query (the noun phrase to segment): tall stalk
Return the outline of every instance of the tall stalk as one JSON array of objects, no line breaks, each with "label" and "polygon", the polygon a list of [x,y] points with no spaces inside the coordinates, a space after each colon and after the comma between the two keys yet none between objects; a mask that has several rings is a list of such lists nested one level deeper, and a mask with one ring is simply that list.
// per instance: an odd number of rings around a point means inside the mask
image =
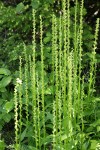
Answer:
[{"label": "tall stalk", "polygon": [[54,92],[55,94],[54,89],[54,81],[55,77],[54,68],[55,60],[54,62],[55,58],[55,18],[54,20],[55,17],[53,13],[52,18],[52,75],[53,73],[52,77],[53,76],[52,82],[53,90],[53,100],[54,98]]},{"label": "tall stalk", "polygon": [[52,132],[53,136],[53,150],[55,150],[56,146],[56,109],[55,94],[55,16],[53,13],[52,18],[52,66],[53,80],[52,84],[53,88],[53,106],[52,110],[53,116],[53,128]]},{"label": "tall stalk", "polygon": [[27,128],[29,119],[28,118],[29,114],[28,109],[29,103],[28,90],[28,76],[29,78],[28,69],[29,69],[28,66],[28,59],[26,51],[26,47],[24,43],[24,48],[25,62],[26,62],[25,65],[25,101],[26,99],[25,103],[26,107],[25,105],[26,115],[26,126]]},{"label": "tall stalk", "polygon": [[[40,15],[40,42],[41,56],[41,84],[42,88],[41,86],[42,90],[41,92],[42,98],[42,112],[43,126],[43,137],[45,140],[45,116],[44,103],[44,58],[43,45],[43,27],[42,22],[42,18]],[[45,150],[45,146],[44,144],[44,148]]]},{"label": "tall stalk", "polygon": [[82,49],[83,42],[83,38],[82,40],[83,34],[83,8],[84,0],[81,0],[80,13],[80,18],[79,31],[79,52],[78,50],[79,55],[78,58],[79,56],[78,67],[79,65],[78,70],[78,95],[77,108],[77,113],[79,108],[80,110],[80,106],[81,92],[81,78],[82,64],[82,57],[83,47]]},{"label": "tall stalk", "polygon": [[[54,44],[55,48],[54,46],[55,50],[55,94],[56,108],[56,135],[58,132],[58,127],[57,129],[58,125],[58,92],[59,88],[58,90],[59,83],[58,78],[58,50],[57,37],[57,21],[55,16],[55,46]],[[57,143],[57,137],[56,139],[56,145]]]},{"label": "tall stalk", "polygon": [[[15,123],[15,150],[19,150],[20,148],[20,146],[21,142],[20,144],[19,134],[21,134],[20,131],[21,127],[20,129],[21,122],[20,121],[22,120],[18,120],[18,118],[20,114],[18,114],[18,111],[20,107],[19,105],[20,101],[17,99],[21,97],[20,96],[21,92],[20,94],[19,92],[21,84],[22,84],[22,80],[18,78],[16,79],[16,83],[14,91],[14,103],[15,109],[14,107],[15,117],[14,115]],[[18,93],[19,93],[19,97],[18,98]]]},{"label": "tall stalk", "polygon": [[59,24],[59,39],[58,50],[59,48],[58,56],[59,54],[58,59],[58,72],[59,86],[58,101],[58,128],[60,135],[59,133],[59,137],[60,149],[62,145],[61,141],[61,137],[62,129],[61,130],[62,126],[62,122],[61,124],[62,118],[61,119],[62,111],[62,84],[63,86],[62,79],[62,17],[60,13]]},{"label": "tall stalk", "polygon": [[[53,69],[54,73],[54,78],[53,76],[54,80],[53,78],[54,81],[55,87],[55,98],[54,98],[56,109],[56,114],[55,119],[56,117],[56,133],[54,132],[57,136],[58,130],[58,115],[57,117],[58,113],[58,88],[59,84],[58,77],[58,51],[57,36],[57,23],[56,16],[53,15],[53,26],[52,24],[53,28],[52,27],[53,36],[52,43],[54,47],[53,46],[52,54],[53,64],[54,62],[53,66],[54,65],[53,67],[54,71]],[[56,137],[56,143],[57,145],[58,140]]]},{"label": "tall stalk", "polygon": [[[64,44],[63,59],[63,72],[62,70],[63,74],[62,72],[63,76],[63,88],[62,86],[63,94],[63,106],[62,110],[63,108],[63,112],[64,126],[63,124],[66,135],[67,133],[67,125],[66,121],[67,123],[66,119],[67,115],[66,110],[66,94],[67,80],[66,82],[67,70],[66,72],[67,68],[66,65],[67,67],[67,35],[66,30],[67,26],[66,19],[67,21],[66,15],[67,17],[66,10],[66,1],[64,0],[62,1],[63,15],[63,24],[62,22],[63,30],[63,40]],[[64,144],[65,150],[66,148],[66,141],[65,139]]]},{"label": "tall stalk", "polygon": [[72,72],[73,68],[72,64],[73,60],[73,56],[72,52],[71,52],[68,58],[68,96],[67,101],[68,111],[67,116],[68,114],[68,132],[69,130],[68,137],[71,139],[69,139],[71,142],[73,128],[72,125],[72,108],[73,110],[72,101],[72,91],[73,81]]},{"label": "tall stalk", "polygon": [[38,73],[37,76],[37,81],[36,79],[37,83],[37,123],[38,137],[38,144],[39,150],[41,150],[41,146],[40,141],[41,143],[40,138],[40,104],[38,103],[40,103],[39,90],[39,82]]},{"label": "tall stalk", "polygon": [[18,136],[18,103],[17,90],[18,84],[17,82],[14,90],[14,101],[15,109],[14,107],[15,117],[14,115],[15,123],[15,150],[18,150],[18,143],[19,145]]},{"label": "tall stalk", "polygon": [[[67,32],[66,32],[67,33],[67,38],[66,39],[67,40],[67,57],[69,56],[69,52],[70,52],[70,0],[67,0],[66,5],[67,5],[67,11],[66,11],[67,18],[66,18],[66,25],[67,25],[67,28],[66,28],[67,29]],[[65,31],[66,31],[66,30]]]},{"label": "tall stalk", "polygon": [[94,40],[93,48],[92,53],[92,58],[90,64],[90,73],[89,84],[88,97],[88,102],[90,98],[90,96],[92,96],[94,88],[95,81],[96,67],[96,51],[95,51],[97,47],[97,42],[99,30],[100,23],[100,19],[98,18],[96,22],[96,26]]},{"label": "tall stalk", "polygon": [[[20,130],[19,128],[20,132],[20,140],[21,140],[22,126],[22,85],[20,83],[19,88],[19,110],[20,108],[19,117],[19,126]],[[20,55],[19,60],[20,58],[19,71],[19,78],[22,82],[22,59]],[[21,143],[21,141],[19,142]],[[20,144],[20,145],[21,145],[22,144]]]},{"label": "tall stalk", "polygon": [[77,67],[78,58],[78,54],[77,39],[77,12],[78,14],[77,10],[78,12],[77,7],[77,0],[75,2],[75,7],[74,22],[74,57],[73,55],[74,59],[74,61],[73,59],[74,63],[73,66],[74,64],[73,71],[74,73],[73,78],[74,82],[73,80],[73,91],[74,97],[73,108],[73,112],[74,126],[75,132],[76,130],[76,109],[77,105],[76,107],[77,101],[76,103],[77,99],[77,95],[78,97],[77,91],[78,93],[77,84],[77,69],[78,65]]},{"label": "tall stalk", "polygon": [[54,101],[53,104],[53,150],[57,149],[56,148],[56,143],[57,145],[56,140],[56,131],[57,133],[56,128],[57,128],[56,121],[56,101]]},{"label": "tall stalk", "polygon": [[35,60],[36,54],[36,36],[35,38],[36,34],[36,26],[35,13],[36,13],[34,9],[32,10],[33,22],[33,32],[32,36],[33,34],[32,44],[33,48],[32,46],[32,71],[31,84],[32,98],[32,110],[33,124],[33,129],[35,133],[35,139],[36,149],[37,147],[37,130],[36,126],[37,128],[36,121],[36,64]]},{"label": "tall stalk", "polygon": [[81,149],[83,150],[84,148],[83,144],[84,140],[84,132],[83,134],[84,130],[84,125],[83,114],[84,112],[83,107],[84,109],[83,104],[85,94],[84,87],[84,75],[82,78],[81,92],[81,99],[80,108],[80,112],[79,112],[81,116],[80,115],[81,119]]},{"label": "tall stalk", "polygon": [[[88,93],[88,102],[90,102],[91,98],[93,95],[95,89],[94,85],[95,87],[95,83],[96,69],[96,53],[97,43],[99,30],[100,24],[100,18],[98,18],[96,22],[96,26],[95,31],[94,41],[92,53],[92,57],[90,63],[90,74],[89,78]],[[95,121],[96,119],[96,113],[95,104],[95,100],[93,106],[94,104],[94,109]]]}]

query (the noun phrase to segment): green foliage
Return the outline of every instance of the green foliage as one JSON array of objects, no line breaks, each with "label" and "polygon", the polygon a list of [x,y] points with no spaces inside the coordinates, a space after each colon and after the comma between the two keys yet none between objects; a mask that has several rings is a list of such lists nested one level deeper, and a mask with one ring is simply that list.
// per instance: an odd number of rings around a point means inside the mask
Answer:
[{"label": "green foliage", "polygon": [[25,8],[24,4],[22,2],[18,4],[16,8],[16,13],[18,14],[23,13],[23,12]]},{"label": "green foliage", "polygon": [[5,144],[3,140],[0,140],[0,148],[1,150],[5,150]]},{"label": "green foliage", "polygon": [[[5,138],[5,136],[3,135],[5,128],[6,124],[10,122],[14,117],[14,113],[11,111],[14,109],[13,94],[10,90],[9,84],[11,84],[12,78],[10,70],[9,70],[5,68],[0,68],[0,129],[1,137]],[[5,150],[6,145],[4,141],[5,140],[0,140],[0,148],[1,150]],[[9,131],[8,130],[5,135],[7,135],[7,132],[11,132]],[[8,140],[9,142],[9,139]]]},{"label": "green foliage", "polygon": [[[16,5],[16,10],[14,7],[10,6],[6,7],[1,1],[0,3],[0,12],[1,16],[0,27],[1,25],[0,31],[1,35],[0,42],[1,43],[0,48],[0,56],[2,56],[1,59],[1,66],[9,65],[9,68],[13,70],[15,70],[14,67],[18,67],[16,64],[15,66],[16,62],[14,61],[18,60],[19,56],[17,55],[21,54],[20,49],[24,48],[22,46],[23,39],[24,39],[26,35],[27,37],[29,32],[30,26],[31,25],[29,25],[23,29],[23,25],[26,21],[30,22],[31,16],[27,16],[30,14],[22,14],[24,13],[18,15],[19,11],[23,11],[24,7],[23,3],[20,3],[17,7]],[[27,31],[27,35],[25,34]],[[27,19],[28,17],[28,21]],[[2,40],[3,38],[3,42]],[[25,8],[26,10],[26,7]]]},{"label": "green foliage", "polygon": [[[1,16],[0,21],[0,33],[2,33],[0,39],[0,60],[1,58],[0,67],[0,87],[0,129],[2,129],[5,124],[9,126],[11,119],[15,118],[15,137],[16,136],[14,148],[19,150],[32,149],[55,149],[73,149],[77,147],[77,149],[89,149],[91,144],[91,148],[96,147],[99,142],[99,135],[100,131],[99,124],[100,105],[99,98],[93,97],[93,94],[95,90],[95,78],[96,70],[95,66],[97,57],[97,61],[99,64],[99,55],[92,53],[94,36],[92,33],[92,28],[86,23],[84,18],[87,12],[82,3],[80,3],[76,0],[76,6],[71,4],[68,0],[66,5],[66,0],[61,1],[51,0],[29,0],[13,3],[15,2],[10,3],[9,0],[5,2],[1,1],[0,4],[0,12]],[[13,90],[11,86],[15,84],[15,100],[13,97]],[[20,60],[20,68],[18,64],[19,60],[19,55],[21,55]],[[94,43],[94,51],[98,44]],[[76,20],[74,17],[76,10]],[[95,40],[97,42],[97,34]],[[68,104],[66,107],[66,99]],[[4,68],[9,68],[11,72],[7,69]],[[40,13],[41,15],[41,22],[40,19]],[[32,25],[33,27],[33,34],[32,31]],[[18,79],[16,84],[16,78]],[[15,110],[15,117],[14,116],[14,112]],[[19,69],[19,71],[14,72]]]},{"label": "green foliage", "polygon": [[[24,44],[24,52],[25,58],[24,73],[22,77],[22,64],[20,58],[20,65],[19,70],[20,78],[17,78],[15,88],[14,94],[15,114],[15,150],[23,149],[27,145],[27,149],[31,149],[33,147],[37,149],[47,149],[51,147],[55,150],[56,149],[77,149],[88,150],[93,143],[91,139],[95,138],[99,138],[99,120],[97,116],[98,110],[96,110],[97,102],[91,98],[93,98],[95,79],[94,81],[93,73],[95,73],[95,67],[96,63],[95,58],[97,43],[99,24],[99,18],[97,21],[95,33],[94,46],[91,51],[90,65],[89,80],[85,88],[85,81],[84,66],[83,57],[86,52],[84,51],[83,38],[83,15],[84,17],[83,5],[84,1],[82,0],[80,10],[79,28],[77,28],[77,19],[74,20],[75,29],[74,33],[75,35],[73,39],[71,37],[71,23],[70,16],[69,1],[67,1],[67,11],[66,8],[66,2],[64,1],[62,2],[63,8],[63,13],[60,18],[53,14],[52,17],[52,33],[47,33],[44,39],[43,24],[42,16],[40,16],[40,31],[39,43],[37,43],[36,38],[36,12],[37,11],[33,10],[33,42],[32,55],[28,58],[26,47]],[[47,63],[45,53],[45,44],[52,41],[51,46],[50,55],[52,62]],[[36,47],[39,45],[40,54],[38,55]],[[49,91],[51,86],[52,91],[47,94],[46,90],[48,87]],[[45,68],[51,64],[50,71]],[[95,137],[94,132],[97,127],[96,136],[98,137]],[[78,3],[76,3],[75,9],[77,13],[77,7]],[[40,56],[39,60],[37,59]],[[90,135],[93,134],[93,137]]]}]

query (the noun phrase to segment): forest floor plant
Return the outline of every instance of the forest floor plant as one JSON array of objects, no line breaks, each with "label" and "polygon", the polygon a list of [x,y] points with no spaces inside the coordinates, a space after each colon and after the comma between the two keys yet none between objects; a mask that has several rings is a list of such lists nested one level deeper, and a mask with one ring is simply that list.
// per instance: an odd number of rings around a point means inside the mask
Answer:
[{"label": "forest floor plant", "polygon": [[[97,19],[94,40],[93,48],[91,52],[90,71],[90,75],[88,81],[88,87],[85,87],[85,80],[86,76],[83,72],[83,68],[82,66],[84,62],[83,57],[84,52],[83,45],[83,14],[84,0],[81,0],[80,11],[80,20],[78,17],[78,1],[76,0],[74,8],[74,19],[73,30],[74,28],[73,36],[73,40],[71,37],[72,32],[71,27],[70,1],[62,0],[62,11],[58,17],[54,14],[52,14],[52,41],[51,39],[52,46],[50,56],[51,54],[51,70],[50,75],[52,78],[48,78],[48,73],[45,67],[45,52],[43,39],[45,35],[44,34],[43,23],[42,16],[40,16],[40,53],[40,63],[38,68],[37,65],[37,52],[36,47],[37,43],[36,38],[36,31],[35,10],[32,11],[33,17],[33,47],[31,56],[27,56],[26,48],[24,43],[24,48],[25,60],[20,57],[19,76],[16,81],[15,92],[14,90],[15,116],[15,150],[89,150],[90,145],[89,140],[90,140],[85,133],[85,130],[88,118],[85,116],[85,112],[91,107],[95,113],[95,120],[96,118],[96,104],[92,99],[95,87],[96,61],[96,52],[98,35],[99,27],[99,23],[100,19]],[[25,63],[24,70],[22,69],[22,65],[23,61]],[[46,92],[48,89],[50,92],[47,96]],[[47,99],[51,96],[50,100]]]}]

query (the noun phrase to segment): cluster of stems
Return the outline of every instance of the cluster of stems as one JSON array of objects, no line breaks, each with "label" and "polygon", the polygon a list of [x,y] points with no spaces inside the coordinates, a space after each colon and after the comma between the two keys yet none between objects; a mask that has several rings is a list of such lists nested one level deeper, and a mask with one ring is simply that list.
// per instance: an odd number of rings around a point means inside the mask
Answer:
[{"label": "cluster of stems", "polygon": [[[52,63],[51,69],[53,74],[51,83],[52,85],[52,94],[51,92],[53,98],[51,107],[52,111],[52,117],[53,115],[52,122],[52,138],[51,143],[53,150],[60,149],[77,149],[76,134],[78,130],[76,125],[80,122],[81,126],[80,131],[81,133],[80,148],[83,149],[82,144],[83,146],[84,138],[83,134],[84,130],[84,106],[85,84],[85,75],[82,75],[82,62],[84,50],[83,49],[83,14],[84,0],[81,0],[80,10],[79,29],[77,24],[78,20],[78,1],[76,0],[75,3],[74,21],[73,28],[74,29],[73,36],[73,45],[71,45],[71,26],[70,1],[62,0],[62,14],[61,11],[58,19],[55,14],[52,14],[52,42],[51,40],[52,45],[51,49]],[[46,144],[42,142],[46,140],[47,131],[46,127],[47,123],[46,122],[46,112],[45,92],[46,89],[45,84],[45,58],[44,54],[45,52],[43,40],[44,36],[42,15],[40,18],[40,52],[41,56],[40,67],[41,69],[39,70],[35,67],[37,66],[36,53],[36,25],[35,10],[32,11],[33,19],[33,26],[32,55],[27,56],[27,49],[24,43],[24,54],[25,58],[24,75],[22,72],[22,59],[20,56],[19,77],[19,82],[17,79],[14,93],[15,113],[15,142],[16,144],[15,149],[18,150],[21,146],[21,140],[23,129],[26,124],[27,131],[31,124],[32,132],[32,139],[35,146],[37,150],[46,150]],[[87,101],[91,101],[91,94],[93,94],[94,86],[95,82],[96,66],[96,52],[98,35],[99,27],[99,23],[100,19],[97,19],[96,26],[94,42],[92,53],[92,56],[90,64],[90,75],[88,85],[88,90]],[[26,117],[24,121],[23,116],[23,109],[25,112]],[[23,103],[23,96],[25,100]],[[29,97],[31,92],[31,98]],[[31,107],[31,112],[29,111]]]}]

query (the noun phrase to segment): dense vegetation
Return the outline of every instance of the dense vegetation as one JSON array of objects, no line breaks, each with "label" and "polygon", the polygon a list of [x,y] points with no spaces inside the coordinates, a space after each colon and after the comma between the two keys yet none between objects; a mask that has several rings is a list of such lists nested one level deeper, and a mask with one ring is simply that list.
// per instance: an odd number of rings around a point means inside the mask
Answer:
[{"label": "dense vegetation", "polygon": [[[52,149],[56,150],[61,149],[96,150],[100,150],[100,97],[99,76],[100,72],[99,68],[100,64],[99,39],[99,19],[96,20],[100,12],[100,2],[77,1],[66,1],[42,0],[36,1],[38,0],[29,1],[31,0],[21,1],[12,1],[7,0],[3,1],[0,1],[0,34],[0,80],[0,132],[1,136],[0,143],[0,150],[8,149],[25,150],[46,149],[50,150]],[[95,12],[91,11],[92,7]]]}]

